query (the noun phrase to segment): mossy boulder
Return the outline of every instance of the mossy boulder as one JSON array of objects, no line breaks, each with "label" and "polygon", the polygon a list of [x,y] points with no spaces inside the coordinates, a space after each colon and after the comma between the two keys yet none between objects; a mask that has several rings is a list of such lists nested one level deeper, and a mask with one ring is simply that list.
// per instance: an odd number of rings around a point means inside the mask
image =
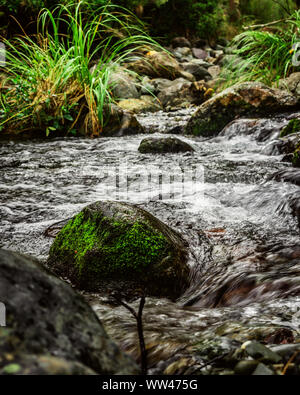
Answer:
[{"label": "mossy boulder", "polygon": [[294,118],[289,121],[288,125],[283,128],[280,134],[280,137],[284,137],[289,135],[292,134],[300,132],[300,119]]},{"label": "mossy boulder", "polygon": [[289,92],[271,88],[261,83],[255,82],[246,82],[237,84],[223,91],[209,100],[203,103],[189,121],[185,131],[188,134],[207,136],[217,135],[226,125],[238,117],[245,116],[267,116],[273,113],[296,109],[298,100]]},{"label": "mossy boulder", "polygon": [[179,234],[146,211],[134,205],[120,202],[107,201],[109,202],[97,202],[88,206],[66,224],[57,236],[51,248],[48,263],[52,270],[59,275],[67,277],[79,288],[91,291],[108,291],[112,287],[129,297],[135,294],[137,289],[142,289],[149,295],[168,297],[174,299],[178,297],[188,285],[189,271],[187,260],[186,244]]}]

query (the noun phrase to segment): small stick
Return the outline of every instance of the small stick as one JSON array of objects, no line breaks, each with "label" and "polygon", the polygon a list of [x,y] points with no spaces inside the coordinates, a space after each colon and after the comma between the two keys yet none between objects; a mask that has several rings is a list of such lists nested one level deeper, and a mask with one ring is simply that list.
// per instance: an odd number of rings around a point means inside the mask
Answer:
[{"label": "small stick", "polygon": [[143,309],[145,305],[145,298],[144,294],[141,298],[138,313],[129,305],[120,299],[119,300],[116,296],[115,298],[118,302],[128,310],[130,311],[130,312],[136,320],[137,322],[137,326],[139,341],[140,348],[141,362],[142,373],[143,375],[147,375],[147,351],[146,349],[144,336],[143,329],[143,320],[142,322]]}]

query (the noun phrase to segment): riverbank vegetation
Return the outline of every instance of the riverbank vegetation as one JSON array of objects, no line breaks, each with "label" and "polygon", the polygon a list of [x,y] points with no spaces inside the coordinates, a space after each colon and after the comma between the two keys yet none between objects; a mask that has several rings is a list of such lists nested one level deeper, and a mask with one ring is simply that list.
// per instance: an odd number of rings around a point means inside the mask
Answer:
[{"label": "riverbank vegetation", "polygon": [[[174,36],[183,36],[195,47],[201,47],[208,53],[221,49],[221,54],[215,56],[214,66],[220,64],[222,69],[216,83],[203,88],[211,94],[213,90],[217,92],[237,82],[246,81],[261,81],[271,86],[299,69],[299,65],[294,62],[296,47],[299,40],[300,22],[299,2],[290,0],[211,0],[207,1],[181,0],[123,0],[116,2],[110,0],[80,1],[73,3],[68,0],[53,1],[43,0],[0,0],[0,32],[6,47],[6,63],[0,76],[1,87],[0,108],[0,130],[13,131],[43,130],[47,136],[62,132],[71,135],[85,134],[94,137],[99,136],[110,117],[111,105],[121,99],[114,95],[114,84],[118,84],[111,76],[121,66],[132,59],[145,58],[145,54],[155,51],[165,52]],[[136,79],[143,79],[143,74]]]}]

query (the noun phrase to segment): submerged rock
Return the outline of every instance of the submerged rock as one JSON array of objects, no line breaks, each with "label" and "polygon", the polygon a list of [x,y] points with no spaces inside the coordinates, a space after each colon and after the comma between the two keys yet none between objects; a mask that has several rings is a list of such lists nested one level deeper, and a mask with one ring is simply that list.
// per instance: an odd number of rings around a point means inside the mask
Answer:
[{"label": "submerged rock", "polygon": [[48,263],[55,273],[68,278],[81,289],[106,291],[112,286],[128,296],[135,295],[137,289],[142,287],[148,295],[165,296],[174,299],[178,297],[188,284],[189,270],[187,263],[187,257],[186,244],[180,235],[146,211],[134,205],[118,202],[108,201],[106,202],[97,202],[86,207],[63,228],[56,238],[51,248]]},{"label": "submerged rock", "polygon": [[177,138],[170,137],[164,138],[154,138],[150,137],[143,140],[142,141],[139,147],[139,152],[144,153],[160,154],[167,153],[192,152],[195,150],[187,143]]},{"label": "submerged rock", "polygon": [[107,335],[101,323],[87,303],[66,284],[44,269],[39,263],[28,257],[10,251],[0,250],[0,300],[6,305],[6,327],[0,327],[0,370],[2,374],[25,374],[32,373],[55,374],[135,374],[139,371],[133,360],[122,353]]},{"label": "submerged rock", "polygon": [[282,91],[277,89],[272,89],[260,83],[254,82],[248,82],[235,85],[225,90],[202,104],[187,124],[186,133],[197,135],[210,136],[218,134],[226,125],[237,117],[248,115],[265,116],[275,112],[293,110],[297,105],[297,100],[293,95],[286,91]]}]

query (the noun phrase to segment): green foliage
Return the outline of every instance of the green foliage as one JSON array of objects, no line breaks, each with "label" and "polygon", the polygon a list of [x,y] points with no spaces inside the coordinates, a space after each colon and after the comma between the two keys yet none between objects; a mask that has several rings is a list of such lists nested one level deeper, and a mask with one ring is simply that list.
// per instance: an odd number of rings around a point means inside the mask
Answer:
[{"label": "green foliage", "polygon": [[232,46],[236,48],[235,53],[240,61],[238,67],[232,67],[234,60],[225,70],[223,74],[230,82],[230,84],[237,82],[253,80],[261,81],[269,85],[295,71],[299,70],[299,67],[294,67],[292,62],[293,56],[293,45],[299,41],[298,33],[300,28],[300,11],[297,11],[288,19],[284,22],[284,26],[278,26],[276,32],[251,30],[242,33],[233,39]]},{"label": "green foliage", "polygon": [[290,0],[280,0],[276,1],[270,0],[240,0],[240,8],[243,15],[247,15],[257,22],[260,23],[266,23],[271,21],[275,21],[289,16],[295,9],[295,5],[294,1]]},{"label": "green foliage", "polygon": [[[133,19],[132,15],[121,13],[112,6],[100,7],[95,15],[82,11],[83,3],[79,2],[75,7],[61,6],[52,11],[46,10],[39,16],[37,39],[26,36],[5,42],[7,49],[7,62],[5,70],[9,75],[5,85],[7,89],[2,89],[0,103],[5,120],[0,123],[10,129],[25,130],[29,128],[35,128],[45,130],[47,135],[55,131],[67,131],[73,134],[75,129],[82,131],[91,136],[99,136],[108,117],[110,105],[112,101],[110,76],[117,64],[129,58],[132,53],[147,45],[156,44],[144,32],[143,26]],[[97,64],[91,68],[93,60],[97,60]]]}]

